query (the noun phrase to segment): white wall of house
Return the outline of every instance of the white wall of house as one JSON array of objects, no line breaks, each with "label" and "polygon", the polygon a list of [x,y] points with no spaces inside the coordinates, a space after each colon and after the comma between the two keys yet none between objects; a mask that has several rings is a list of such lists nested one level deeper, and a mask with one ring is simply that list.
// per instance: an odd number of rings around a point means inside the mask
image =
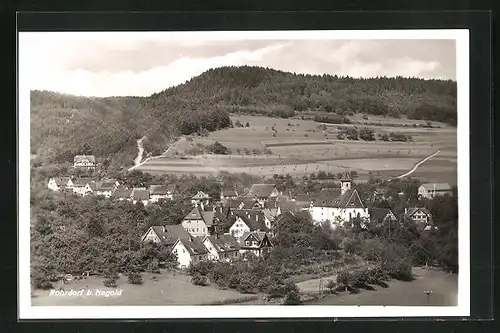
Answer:
[{"label": "white wall of house", "polygon": [[249,232],[251,231],[250,229],[241,218],[238,217],[238,218],[229,229],[229,233],[235,237],[238,238],[242,236],[245,232]]},{"label": "white wall of house", "polygon": [[148,232],[144,238],[143,241],[146,242],[151,242],[160,243],[161,241],[151,227]]},{"label": "white wall of house", "polygon": [[107,197],[108,198],[112,195],[112,191],[110,190],[102,191],[98,190],[97,192],[96,190],[96,195],[103,196]]},{"label": "white wall of house", "polygon": [[213,245],[208,238],[206,238],[203,243],[208,250],[209,250],[209,254],[208,256],[209,260],[218,260],[220,259],[219,254],[215,249]]},{"label": "white wall of house", "polygon": [[424,198],[431,198],[431,196],[427,190],[423,185],[421,185],[418,190],[418,195]]},{"label": "white wall of house", "polygon": [[343,209],[331,207],[314,207],[310,210],[313,220],[316,222],[323,222],[327,220],[332,221],[338,218],[348,221],[352,218],[356,217],[359,212],[360,218],[369,218],[368,208],[349,208]]},{"label": "white wall of house", "polygon": [[50,179],[48,183],[48,188],[53,191],[59,191],[60,189],[59,187],[54,179]]},{"label": "white wall of house", "polygon": [[418,211],[412,215],[411,218],[413,221],[421,223],[427,223],[429,219],[427,214],[421,211]]},{"label": "white wall of house", "polygon": [[181,242],[177,242],[172,251],[177,256],[178,266],[180,268],[187,268],[191,263],[195,263],[203,260],[207,260],[208,258],[208,254],[203,254],[193,255],[191,256],[187,250]]},{"label": "white wall of house", "polygon": [[160,200],[164,200],[168,199],[171,200],[173,199],[173,195],[172,194],[168,194],[162,195],[154,194],[150,196],[150,202],[154,202],[155,203],[159,201]]},{"label": "white wall of house", "polygon": [[202,220],[183,220],[182,225],[186,231],[190,233],[194,236],[207,236],[209,235],[208,228],[204,221]]},{"label": "white wall of house", "polygon": [[261,254],[261,253],[260,249],[240,249],[240,254],[243,254],[249,252],[255,254],[258,258]]}]

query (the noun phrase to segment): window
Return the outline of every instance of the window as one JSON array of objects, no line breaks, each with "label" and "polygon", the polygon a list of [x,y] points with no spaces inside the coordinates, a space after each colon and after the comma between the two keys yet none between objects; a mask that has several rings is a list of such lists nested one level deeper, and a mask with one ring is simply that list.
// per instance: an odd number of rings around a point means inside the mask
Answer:
[{"label": "window", "polygon": [[182,249],[182,252],[185,253],[185,249]]},{"label": "window", "polygon": [[245,241],[245,245],[248,246],[250,246],[251,241],[250,243],[250,241]]}]

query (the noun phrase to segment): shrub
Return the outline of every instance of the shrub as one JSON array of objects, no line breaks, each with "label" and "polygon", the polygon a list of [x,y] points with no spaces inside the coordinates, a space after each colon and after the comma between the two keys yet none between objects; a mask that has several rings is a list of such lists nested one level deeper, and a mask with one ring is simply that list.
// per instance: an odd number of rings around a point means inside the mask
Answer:
[{"label": "shrub", "polygon": [[265,292],[267,293],[270,289],[274,282],[272,281],[270,276],[268,276],[259,280],[259,281],[257,284],[257,290],[260,292]]},{"label": "shrub", "polygon": [[140,273],[132,272],[128,274],[128,283],[133,284],[139,285],[143,284],[143,280],[141,275]]},{"label": "shrub", "polygon": [[46,278],[42,276],[35,276],[33,279],[33,283],[35,288],[45,290],[52,289],[53,287],[53,285],[51,281],[50,281]]},{"label": "shrub", "polygon": [[188,274],[192,276],[197,274],[201,275],[206,276],[211,272],[214,270],[214,262],[206,260],[204,261],[200,261],[194,264],[190,264],[188,268]]},{"label": "shrub", "polygon": [[411,264],[404,259],[400,259],[393,262],[384,262],[381,268],[388,272],[389,277],[399,280],[405,281],[409,281],[413,280],[412,268]]},{"label": "shrub", "polygon": [[241,276],[240,274],[239,282],[236,288],[237,291],[244,294],[250,294],[254,293],[254,289],[255,285],[253,280],[250,274],[242,274]]},{"label": "shrub", "polygon": [[327,285],[326,283],[326,288],[328,289],[330,293],[334,293],[333,292],[337,287],[337,285],[335,281],[333,280],[328,280]]},{"label": "shrub", "polygon": [[240,282],[240,277],[238,273],[233,273],[230,277],[228,281],[228,287],[234,289],[236,289],[238,286]]},{"label": "shrub", "polygon": [[201,286],[205,286],[208,284],[207,281],[207,277],[202,275],[198,273],[198,274],[193,275],[191,280],[192,284]]},{"label": "shrub", "polygon": [[116,286],[116,279],[112,278],[106,278],[108,279],[104,279],[103,282],[104,286],[112,288],[116,288],[117,284]]},{"label": "shrub", "polygon": [[245,127],[250,127],[250,125],[248,121],[245,125]]},{"label": "shrub", "polygon": [[359,135],[360,139],[367,141],[374,141],[375,139],[374,131],[368,128],[361,128],[359,132]]},{"label": "shrub", "polygon": [[283,304],[286,305],[299,305],[303,304],[300,298],[300,294],[299,293],[295,291],[292,291],[288,293],[285,299]]}]

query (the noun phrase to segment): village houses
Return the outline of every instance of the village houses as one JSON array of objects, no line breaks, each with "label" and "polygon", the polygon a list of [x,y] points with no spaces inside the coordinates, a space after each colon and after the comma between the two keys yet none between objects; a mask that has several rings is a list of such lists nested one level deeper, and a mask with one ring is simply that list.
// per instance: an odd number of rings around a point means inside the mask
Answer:
[{"label": "village houses", "polygon": [[427,184],[422,184],[418,189],[418,196],[421,198],[433,199],[435,196],[448,195],[452,195],[452,188],[450,184],[446,183],[425,183]]},{"label": "village houses", "polygon": [[269,198],[277,197],[279,194],[278,189],[277,191],[276,185],[272,184],[253,184],[249,191],[245,194],[245,197],[249,198],[253,198],[257,199],[259,203],[263,206],[267,200],[271,199]]},{"label": "village houses", "polygon": [[67,189],[68,188],[73,186],[73,183],[70,177],[56,177],[54,178],[50,178],[48,184],[48,188],[53,191],[62,191]]},{"label": "village houses", "polygon": [[150,196],[150,191],[144,188],[133,188],[131,194],[131,201],[135,204],[139,202],[140,202],[145,206],[149,204]]}]

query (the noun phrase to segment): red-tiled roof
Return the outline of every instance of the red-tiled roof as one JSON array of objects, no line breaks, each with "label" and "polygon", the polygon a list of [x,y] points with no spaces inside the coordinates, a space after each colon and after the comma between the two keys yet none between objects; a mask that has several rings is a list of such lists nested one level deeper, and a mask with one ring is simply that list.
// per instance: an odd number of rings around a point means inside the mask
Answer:
[{"label": "red-tiled roof", "polygon": [[226,252],[230,252],[239,250],[239,245],[237,241],[233,236],[229,235],[212,235],[214,236],[209,236],[205,237],[206,240],[207,238],[214,247],[217,252],[221,253]]},{"label": "red-tiled roof", "polygon": [[140,189],[134,188],[132,191],[131,195],[134,200],[144,201],[150,199],[150,195],[149,191],[144,189]]},{"label": "red-tiled roof", "polygon": [[209,252],[207,248],[202,243],[200,238],[196,237],[192,237],[192,238],[185,240],[187,239],[181,239],[177,240],[186,248],[190,255],[195,255],[206,254]]},{"label": "red-tiled roof", "polygon": [[427,183],[420,186],[424,187],[427,191],[451,191],[452,189],[451,185],[447,183]]}]

